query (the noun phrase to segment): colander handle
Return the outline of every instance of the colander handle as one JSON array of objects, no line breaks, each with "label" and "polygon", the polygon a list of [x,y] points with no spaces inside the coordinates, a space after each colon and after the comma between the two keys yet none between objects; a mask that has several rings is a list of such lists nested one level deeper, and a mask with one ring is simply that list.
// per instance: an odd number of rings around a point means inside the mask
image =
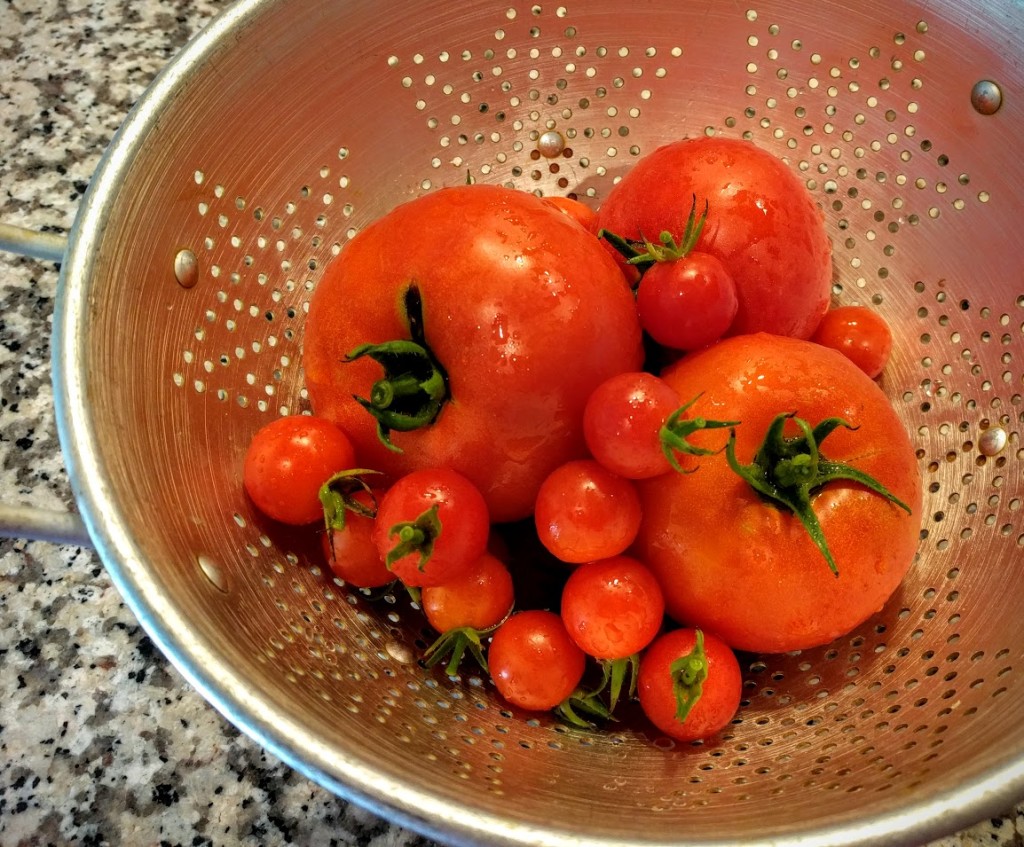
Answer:
[{"label": "colander handle", "polygon": [[[0,537],[20,538],[83,546],[92,546],[88,532],[80,517],[72,512],[43,509],[22,505],[0,504]],[[0,250],[48,261],[61,262],[65,254],[66,240],[61,236],[0,223]]]}]

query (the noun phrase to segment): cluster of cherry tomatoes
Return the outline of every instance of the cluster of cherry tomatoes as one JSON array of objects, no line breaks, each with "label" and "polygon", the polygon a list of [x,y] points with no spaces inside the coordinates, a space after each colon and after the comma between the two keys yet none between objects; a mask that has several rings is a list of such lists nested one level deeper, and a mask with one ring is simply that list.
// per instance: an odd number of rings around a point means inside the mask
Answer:
[{"label": "cluster of cherry tomatoes", "polygon": [[[245,460],[244,486],[255,506],[275,520],[297,525],[322,523],[324,554],[336,576],[359,588],[404,585],[438,635],[422,659],[455,675],[463,661],[479,662],[504,700],[524,710],[555,710],[573,724],[610,720],[623,702],[636,702],[659,732],[682,741],[710,737],[732,721],[742,696],[738,651],[781,652],[824,644],[868,619],[894,591],[914,557],[921,484],[911,443],[875,379],[892,349],[888,327],[870,308],[830,308],[831,257],[821,212],[786,164],[746,142],[701,139],[665,145],[637,162],[596,210],[569,198],[542,198],[503,187],[468,185],[435,191],[399,206],[358,233],[325,271],[312,300],[304,335],[304,371],[313,414],[279,418],[256,433]],[[512,540],[528,535],[534,547],[511,552]]]}]

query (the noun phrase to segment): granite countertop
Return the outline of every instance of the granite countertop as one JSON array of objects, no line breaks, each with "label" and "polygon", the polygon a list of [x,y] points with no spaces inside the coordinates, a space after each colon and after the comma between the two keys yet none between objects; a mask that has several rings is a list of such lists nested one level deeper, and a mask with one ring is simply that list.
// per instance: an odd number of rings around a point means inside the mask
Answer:
[{"label": "granite countertop", "polygon": [[[208,706],[161,656],[120,599],[98,558],[88,548],[0,539],[0,845],[89,844],[294,844],[425,845],[431,843],[337,798],[268,755]],[[227,2],[223,0],[5,0],[0,6],[0,222],[66,233],[101,153],[127,111],[158,69]],[[0,488],[5,499],[56,509],[71,508],[72,499],[55,432],[49,376],[51,318],[58,275],[55,264],[0,254]],[[1024,844],[1024,806],[936,843],[935,847]]]}]

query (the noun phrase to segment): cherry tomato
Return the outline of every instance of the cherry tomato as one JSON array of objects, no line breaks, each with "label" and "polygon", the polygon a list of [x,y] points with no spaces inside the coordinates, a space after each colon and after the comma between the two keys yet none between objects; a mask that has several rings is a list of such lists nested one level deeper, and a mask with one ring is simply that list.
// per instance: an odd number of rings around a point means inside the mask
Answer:
[{"label": "cherry tomato", "polygon": [[586,444],[592,457],[613,473],[631,479],[649,478],[671,470],[660,436],[660,429],[681,403],[675,391],[654,374],[641,371],[621,374],[607,380],[595,389],[585,406],[583,422]]},{"label": "cherry tomato", "polygon": [[291,415],[275,419],[257,431],[247,449],[243,467],[243,485],[252,502],[262,513],[279,522],[292,525],[304,525],[323,519],[323,510],[319,497],[320,486],[336,472],[354,467],[355,453],[352,443],[343,431],[326,419],[303,415]]},{"label": "cherry tomato", "polygon": [[[354,586],[362,588],[374,588],[386,585],[397,579],[386,565],[373,538],[375,518],[346,509],[343,528],[329,530],[323,534],[324,555],[332,571],[337,577]],[[376,497],[381,496],[379,491],[375,496],[369,492],[361,491],[352,495],[355,500],[370,512],[376,510]]]},{"label": "cherry tomato", "polygon": [[860,306],[844,306],[832,309],[826,313],[811,340],[824,346],[837,350],[845,355],[870,377],[875,378],[880,375],[888,361],[892,347],[892,335],[888,324],[875,310]]},{"label": "cherry tomato", "polygon": [[693,252],[681,258],[656,262],[644,272],[637,293],[637,307],[641,326],[658,343],[676,350],[693,350],[706,346],[722,337],[730,327],[737,313],[738,305],[735,282],[719,259],[709,253]]},{"label": "cherry tomato", "polygon": [[729,725],[738,710],[741,701],[742,677],[736,656],[726,644],[712,634],[682,627],[659,636],[644,653],[641,659],[637,686],[640,705],[649,720],[661,731],[672,738],[684,742],[710,738]]},{"label": "cherry tomato", "polygon": [[610,471],[593,459],[580,459],[568,462],[555,469],[543,482],[537,496],[534,519],[540,541],[556,558],[568,563],[580,563],[618,555],[627,549],[636,536],[641,521],[640,502],[633,482]]},{"label": "cherry tomato", "polygon": [[660,585],[649,569],[638,560],[621,554],[611,558],[582,564],[571,573],[564,587],[561,600],[561,616],[572,639],[587,654],[598,659],[614,660],[629,657],[646,647],[658,633],[663,621],[664,601]]},{"label": "cherry tomato", "polygon": [[[713,632],[734,648],[759,652],[782,652],[822,645],[846,633],[880,610],[908,571],[918,546],[921,521],[921,474],[913,445],[900,419],[881,388],[843,355],[811,342],[764,334],[730,337],[667,368],[661,376],[682,396],[698,396],[691,414],[728,417],[741,422],[730,433],[702,431],[690,436],[697,445],[724,452],[700,459],[696,472],[668,474],[637,483],[643,506],[642,525],[633,551],[653,570],[664,590],[667,613],[677,621]],[[773,501],[733,469],[729,447],[738,467],[747,469],[761,454],[774,491],[806,492],[805,519],[817,524],[838,575],[796,511]],[[840,464],[872,478],[900,501],[902,506],[858,481],[831,473]],[[796,418],[814,428],[834,417],[846,422],[816,440],[814,452]],[[780,420],[793,457],[784,455],[769,435]],[[804,469],[808,476],[784,479],[787,473]],[[689,469],[697,462],[683,455],[679,462]]]},{"label": "cherry tomato", "polygon": [[585,669],[585,654],[571,639],[559,615],[545,610],[528,610],[514,614],[495,631],[488,652],[488,666],[493,681],[500,695],[508,702],[524,710],[543,711],[553,709],[567,699],[579,685]]},{"label": "cherry tomato", "polygon": [[693,196],[709,203],[709,212],[695,250],[718,257],[736,284],[739,310],[727,334],[736,335],[761,331],[806,338],[813,333],[829,305],[832,276],[831,249],[821,210],[795,171],[777,157],[747,141],[714,137],[699,137],[666,144],[640,158],[610,191],[599,210],[599,226],[633,242],[666,231],[677,234],[683,230]]},{"label": "cherry tomato", "polygon": [[555,195],[545,197],[544,200],[552,205],[564,214],[575,220],[586,230],[596,236],[598,230],[597,213],[590,207],[578,200],[569,197]]},{"label": "cherry tomato", "polygon": [[[584,453],[581,418],[586,399],[597,384],[617,372],[640,369],[644,348],[633,296],[619,268],[599,240],[540,197],[502,187],[476,184],[439,189],[399,206],[361,230],[326,267],[313,295],[304,331],[304,379],[313,411],[341,425],[354,441],[361,462],[394,478],[413,469],[448,466],[467,476],[481,490],[496,523],[529,517],[541,481],[555,466]],[[397,344],[404,352],[388,361]]]},{"label": "cherry tomato", "polygon": [[441,633],[460,628],[472,628],[479,631],[487,630],[497,625],[510,613],[514,599],[513,581],[508,568],[499,558],[488,552],[482,555],[466,572],[442,584],[424,587],[421,594],[421,605],[428,621],[435,630]]},{"label": "cherry tomato", "polygon": [[486,550],[490,523],[486,502],[477,488],[463,475],[446,467],[414,471],[398,479],[385,493],[380,502],[374,529],[374,541],[395,577],[411,588],[438,585],[456,578],[468,570]]}]

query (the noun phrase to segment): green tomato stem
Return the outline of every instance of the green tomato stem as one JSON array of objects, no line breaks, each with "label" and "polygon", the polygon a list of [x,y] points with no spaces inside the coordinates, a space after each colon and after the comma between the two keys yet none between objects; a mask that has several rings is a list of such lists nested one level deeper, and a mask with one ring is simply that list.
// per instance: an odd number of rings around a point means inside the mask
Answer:
[{"label": "green tomato stem", "polygon": [[[834,575],[838,577],[839,572],[811,503],[812,495],[828,482],[843,479],[857,482],[911,514],[911,509],[874,478],[845,463],[828,460],[820,451],[820,444],[838,427],[857,429],[839,417],[824,419],[814,428],[794,413],[781,413],[770,424],[762,444],[749,465],[740,465],[735,453],[735,430],[731,431],[726,447],[726,456],[731,468],[756,491],[767,500],[792,512],[800,521],[824,557]],[[787,437],[782,434],[787,420],[793,420],[802,432],[799,436]]]},{"label": "green tomato stem", "polygon": [[697,628],[695,646],[691,652],[675,660],[670,666],[670,673],[677,705],[676,718],[680,723],[685,722],[692,709],[701,697],[703,685],[708,675],[708,664],[704,644],[704,636],[701,630]]},{"label": "green tomato stem", "polygon": [[439,416],[444,406],[451,398],[447,373],[426,343],[423,325],[422,301],[418,287],[412,283],[405,291],[403,302],[411,338],[394,340],[378,344],[363,344],[352,350],[345,358],[346,363],[368,356],[382,366],[385,375],[372,385],[368,399],[355,394],[353,398],[376,419],[379,440],[390,450],[402,452],[390,439],[390,431],[408,432],[431,425]]},{"label": "green tomato stem", "polygon": [[454,676],[457,672],[465,653],[469,653],[486,674],[489,668],[484,655],[480,631],[471,627],[458,627],[441,634],[425,652],[423,662],[426,667],[432,667],[448,656],[449,660],[445,670],[447,676]]},{"label": "green tomato stem", "polygon": [[700,393],[694,398],[672,413],[659,430],[659,438],[663,452],[673,469],[681,473],[692,473],[694,469],[686,471],[680,464],[675,453],[684,453],[690,455],[711,455],[718,452],[691,444],[688,440],[689,436],[700,430],[738,426],[739,421],[728,421],[708,420],[700,416],[692,418],[682,417],[700,397]]},{"label": "green tomato stem", "polygon": [[422,572],[432,556],[436,540],[442,533],[442,523],[438,514],[439,504],[435,504],[418,516],[414,521],[398,523],[389,528],[388,537],[397,539],[395,544],[388,552],[385,558],[385,564],[390,569],[394,562],[403,557],[415,553],[419,554],[418,570]]}]

